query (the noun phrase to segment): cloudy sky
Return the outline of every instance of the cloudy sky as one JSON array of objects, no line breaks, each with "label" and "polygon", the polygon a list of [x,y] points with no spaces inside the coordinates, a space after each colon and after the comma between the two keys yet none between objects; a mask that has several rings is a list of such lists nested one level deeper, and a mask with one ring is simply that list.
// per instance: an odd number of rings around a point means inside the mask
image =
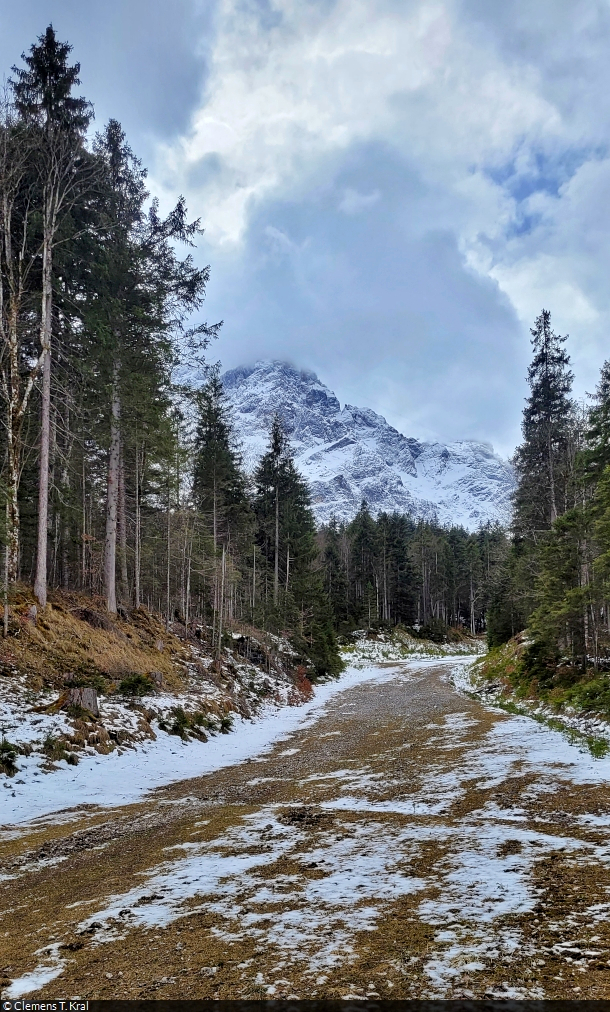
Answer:
[{"label": "cloudy sky", "polygon": [[150,186],[166,208],[183,192],[193,216],[200,216],[207,232],[196,255],[212,267],[205,317],[226,322],[214,353],[227,367],[275,356],[315,370],[343,401],[375,408],[408,435],[441,438],[484,438],[507,454],[517,442],[530,347],[528,329],[542,306],[551,310],[556,331],[568,333],[578,396],[594,388],[599,367],[610,350],[610,0],[198,0],[20,0],[0,0],[0,56],[5,74],[51,19],[60,36],[71,41],[81,66],[82,92],[95,103],[98,127],[111,115],[121,120],[135,149],[150,168]]}]

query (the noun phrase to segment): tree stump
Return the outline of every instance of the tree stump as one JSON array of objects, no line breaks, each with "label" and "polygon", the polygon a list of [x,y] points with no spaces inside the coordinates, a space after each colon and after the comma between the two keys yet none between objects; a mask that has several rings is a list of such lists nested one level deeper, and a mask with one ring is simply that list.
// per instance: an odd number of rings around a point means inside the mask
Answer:
[{"label": "tree stump", "polygon": [[73,687],[69,689],[66,705],[77,705],[87,710],[96,717],[99,717],[99,710],[97,696],[97,690],[92,687]]}]

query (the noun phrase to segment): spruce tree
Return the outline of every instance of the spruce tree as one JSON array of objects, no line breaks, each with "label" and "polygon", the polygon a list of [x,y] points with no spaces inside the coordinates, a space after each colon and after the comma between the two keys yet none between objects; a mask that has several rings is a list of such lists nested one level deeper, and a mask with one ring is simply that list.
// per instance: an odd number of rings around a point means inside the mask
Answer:
[{"label": "spruce tree", "polygon": [[569,370],[569,358],[564,347],[567,337],[555,334],[551,327],[551,313],[544,309],[536,320],[531,332],[534,355],[528,371],[530,391],[523,414],[523,442],[517,449],[514,460],[518,482],[515,498],[514,528],[519,535],[534,540],[547,530],[562,512],[567,508],[568,484],[570,476],[570,429],[572,406],[569,396],[574,375]]},{"label": "spruce tree", "polygon": [[593,399],[593,404],[589,412],[585,434],[585,446],[582,456],[581,464],[584,478],[587,484],[598,481],[602,473],[610,462],[610,361],[606,360],[603,365],[600,374],[600,378]]},{"label": "spruce tree", "polygon": [[351,569],[353,584],[353,600],[354,616],[359,624],[364,622],[368,628],[380,619],[379,604],[378,554],[378,529],[372,517],[367,503],[364,499],[350,527],[351,549],[352,562]]},{"label": "spruce tree", "polygon": [[336,628],[347,630],[349,626],[349,597],[347,579],[347,575],[341,559],[341,534],[336,519],[333,517],[323,534],[323,550],[324,586],[332,611]]},{"label": "spruce tree", "polygon": [[[281,520],[288,505],[288,486],[295,473],[290,456],[288,440],[278,415],[273,418],[267,452],[261,459],[254,475],[256,490],[254,505],[258,523],[258,537],[262,551],[268,567],[273,569],[273,605],[277,608],[279,597],[280,550],[283,546],[280,533]],[[287,559],[287,567],[290,563],[288,550]]]},{"label": "spruce tree", "polygon": [[417,580],[409,549],[415,526],[411,518],[407,516],[395,514],[386,519],[387,538],[385,563],[388,575],[384,579],[384,597],[386,612],[385,618],[388,622],[410,626],[414,623],[416,614]]},{"label": "spruce tree", "polygon": [[84,134],[93,113],[91,105],[84,98],[72,96],[72,90],[79,82],[80,64],[69,65],[67,61],[72,48],[69,44],[59,42],[50,24],[45,33],[23,58],[27,68],[12,67],[15,76],[11,83],[17,110],[23,121],[38,137],[36,155],[41,191],[41,283],[40,348],[42,378],[38,504],[38,534],[35,593],[41,606],[45,607],[47,594],[47,548],[51,391],[52,319],[53,313],[53,253],[61,218],[79,197],[83,188],[83,167],[92,165],[84,151]]},{"label": "spruce tree", "polygon": [[212,531],[213,546],[216,551],[219,540],[225,542],[228,535],[236,533],[248,521],[249,509],[245,478],[241,469],[241,462],[235,442],[227,403],[218,369],[213,367],[206,383],[196,398],[198,418],[193,476],[193,497],[196,508],[204,516]]},{"label": "spruce tree", "polygon": [[336,674],[341,668],[332,621],[332,611],[323,586],[323,572],[317,565],[317,548],[315,538],[315,524],[308,487],[295,466],[288,439],[279,418],[275,416],[272,423],[268,450],[259,463],[254,475],[255,491],[253,506],[257,527],[256,538],[267,579],[272,575],[273,607],[265,610],[267,618],[278,632],[283,628],[291,628],[293,642],[301,654],[303,661],[313,666],[315,675]]},{"label": "spruce tree", "polygon": [[[157,202],[153,201],[147,213],[143,206],[147,195],[144,184],[145,172],[131,151],[119,123],[111,120],[103,134],[96,138],[95,153],[104,166],[104,189],[100,228],[102,233],[95,295],[89,321],[97,333],[101,374],[105,375],[107,388],[108,451],[104,569],[105,595],[109,612],[117,612],[116,568],[121,472],[125,470],[122,458],[127,429],[125,411],[134,401],[128,394],[148,387],[146,404],[165,401],[174,354],[170,338],[181,328],[184,317],[202,303],[210,268],[196,269],[190,254],[181,260],[175,251],[178,241],[192,247],[194,237],[201,232],[199,221],[187,222],[183,198],[165,219],[159,216]],[[142,413],[136,408],[135,417]]]}]

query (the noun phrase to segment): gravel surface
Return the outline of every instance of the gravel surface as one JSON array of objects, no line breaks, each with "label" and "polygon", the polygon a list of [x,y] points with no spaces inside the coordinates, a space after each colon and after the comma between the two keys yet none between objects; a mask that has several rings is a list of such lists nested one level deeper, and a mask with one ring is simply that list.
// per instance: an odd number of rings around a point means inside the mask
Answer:
[{"label": "gravel surface", "polygon": [[511,717],[456,692],[444,665],[418,667],[398,665],[333,697],[316,717],[259,756],[226,769],[157,789],[140,802],[111,810],[90,806],[6,832],[1,843],[2,997],[159,998],[501,998],[610,998],[610,845],[610,760],[595,760],[559,734],[523,717]]}]

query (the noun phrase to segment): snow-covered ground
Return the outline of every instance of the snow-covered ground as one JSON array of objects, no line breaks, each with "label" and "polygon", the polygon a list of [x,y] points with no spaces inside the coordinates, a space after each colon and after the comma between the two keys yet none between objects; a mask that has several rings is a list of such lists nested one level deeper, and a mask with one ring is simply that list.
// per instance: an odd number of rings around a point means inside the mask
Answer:
[{"label": "snow-covered ground", "polygon": [[475,694],[485,705],[503,708],[508,704],[513,708],[519,710],[521,715],[543,724],[560,725],[564,727],[567,733],[574,732],[575,736],[589,741],[590,747],[602,754],[610,749],[610,721],[599,714],[587,712],[580,712],[572,707],[565,707],[558,711],[541,701],[537,700],[519,699],[506,695],[506,687],[496,682],[490,683],[481,677],[479,666],[476,662],[469,665],[457,665],[449,673],[452,682],[458,690]]},{"label": "snow-covered ground", "polygon": [[[430,641],[418,639],[404,632],[392,635],[380,634],[374,638],[368,637],[366,629],[353,634],[353,643],[343,648],[342,656],[354,667],[361,668],[379,664],[406,660],[410,661],[434,658],[459,657],[465,656],[471,659],[483,655],[486,651],[486,646],[483,640],[470,639],[454,643],[434,643]],[[464,668],[464,680],[469,677]],[[457,666],[462,670],[464,664]]]},{"label": "snow-covered ground", "polygon": [[[523,802],[530,804],[538,792],[567,778],[577,784],[598,784],[610,781],[610,759],[596,759],[565,742],[561,734],[520,716],[503,717],[469,748],[470,735],[479,722],[467,713],[440,713],[427,727],[425,785],[404,795],[406,783],[366,764],[305,776],[298,784],[307,790],[315,783],[329,798],[318,803],[321,810],[334,814],[367,813],[370,821],[348,822],[320,830],[313,845],[308,828],[285,820],[286,804],[268,804],[243,818],[211,842],[186,842],[167,849],[164,859],[128,891],[111,896],[77,925],[80,932],[95,930],[95,946],[120,941],[132,928],[164,929],[188,913],[214,912],[214,935],[230,944],[245,938],[274,947],[280,958],[273,983],[261,973],[256,980],[271,999],[291,979],[294,967],[306,951],[310,986],[322,986],[333,969],[355,960],[355,939],[360,932],[374,932],[386,906],[406,896],[422,894],[415,908],[418,918],[435,932],[423,970],[427,980],[423,998],[448,998],[463,975],[481,970],[499,958],[508,965],[513,959],[534,958],[535,950],[518,925],[507,925],[505,919],[530,916],[541,895],[531,873],[542,855],[559,850],[570,860],[610,864],[610,848],[563,833],[554,834],[542,820],[538,831],[520,806],[501,809],[489,802],[457,821],[449,815],[452,807],[475,783],[478,791],[500,785],[513,775],[532,773],[536,778]],[[410,680],[408,664],[398,672],[390,667],[348,670],[340,681],[323,686],[316,698],[298,711],[264,718],[250,734],[241,736],[242,748],[208,757],[205,771],[242,760],[249,754],[263,757],[267,748],[298,727],[304,730],[316,722],[332,701],[335,715],[352,710],[348,695],[343,706],[338,695],[374,679],[378,683]],[[47,951],[36,971],[14,981],[6,995],[15,998],[32,990],[34,980],[50,980],[61,973],[66,961],[56,951]],[[263,870],[281,858],[323,871],[323,878],[306,879],[292,873],[269,881]],[[409,870],[424,848],[441,841],[449,851],[423,875]],[[526,988],[505,985],[494,997],[543,999],[544,993],[534,982]],[[557,939],[556,952],[569,959],[575,943]],[[345,1000],[366,997],[359,988],[342,995]],[[439,660],[417,660],[417,669],[438,664]],[[395,746],[383,753],[390,763],[397,752]],[[595,952],[580,944],[586,962]],[[606,912],[591,909],[592,922]],[[401,966],[388,964],[388,977]],[[389,822],[391,814],[410,819]],[[571,930],[570,920],[556,931]],[[380,800],[394,789],[397,796]],[[107,792],[106,804],[116,799]]]},{"label": "snow-covered ground", "polygon": [[[44,758],[39,754],[18,757],[19,773],[12,778],[2,777],[3,788],[0,792],[0,825],[8,826],[79,805],[92,804],[103,806],[118,805],[136,801],[150,789],[186,778],[203,775],[259,755],[298,728],[307,726],[318,717],[325,704],[337,694],[365,681],[374,680],[382,682],[395,677],[395,669],[370,666],[349,666],[338,679],[316,686],[313,699],[299,706],[266,705],[255,720],[236,718],[233,732],[213,736],[206,742],[192,740],[186,743],[176,736],[160,731],[155,740],[146,739],[136,748],[116,750],[107,755],[83,755],[75,768],[63,760],[56,763],[54,772],[44,772]],[[65,717],[45,717],[50,729],[57,729]],[[439,657],[426,662],[439,663]]]},{"label": "snow-covered ground", "polygon": [[[229,824],[210,839],[199,839],[197,830],[209,823],[194,811],[192,828],[177,845],[161,847],[153,862],[113,895],[84,898],[77,930],[88,934],[94,947],[120,945],[134,929],[168,930],[188,913],[213,913],[212,934],[229,946],[255,942],[259,953],[273,947],[273,970],[262,973],[256,959],[246,958],[238,969],[269,997],[317,997],[332,974],[357,962],[360,932],[367,932],[374,950],[375,932],[392,903],[409,898],[410,920],[417,919],[432,930],[420,967],[420,998],[481,997],[454,993],[470,975],[520,963],[529,969],[521,984],[499,982],[491,997],[540,999],[546,996],[535,975],[550,953],[565,968],[577,952],[577,979],[607,951],[593,933],[608,916],[608,904],[586,892],[584,910],[551,912],[552,898],[536,873],[542,859],[560,855],[567,868],[610,868],[610,848],[604,834],[610,815],[577,810],[566,824],[554,818],[580,789],[610,783],[610,756],[595,757],[558,731],[523,716],[492,713],[467,699],[461,703],[442,681],[470,688],[468,670],[475,657],[419,658],[348,668],[340,679],[317,687],[315,698],[299,707],[270,708],[257,722],[243,721],[232,734],[188,746],[162,735],[137,752],[110,755],[87,767],[80,787],[73,767],[30,781],[29,812],[7,791],[12,823],[84,802],[110,806],[141,798],[150,788],[253,759],[251,785],[292,778],[294,797],[261,802],[256,811],[235,811]],[[13,980],[5,996],[17,998],[61,974],[70,958],[50,944],[38,952],[38,967]],[[385,975],[376,974],[378,991],[364,990],[367,977],[343,989],[341,998],[392,997],[392,989],[408,969],[407,955],[384,959]],[[541,898],[546,899],[544,929],[552,937],[543,952],[534,938]],[[299,752],[299,745],[314,763],[286,772],[285,760]],[[336,735],[351,745],[335,753],[319,743]],[[271,754],[272,747],[297,731],[303,734],[280,753]],[[267,868],[284,857],[290,870],[269,878]],[[309,809],[317,818],[309,822],[294,818],[295,807]],[[384,685],[385,711],[367,684]],[[366,735],[349,736],[359,717],[369,727]],[[441,680],[428,671],[441,665],[446,673]],[[219,967],[202,967],[212,978]],[[301,973],[298,995],[293,980]],[[522,781],[518,794],[509,786]]]},{"label": "snow-covered ground", "polygon": [[[276,743],[317,720],[327,703],[356,685],[373,680],[380,684],[395,679],[397,663],[404,674],[411,669],[446,664],[447,677],[460,690],[472,692],[476,684],[473,667],[477,654],[445,654],[443,645],[421,645],[413,639],[414,648],[381,640],[367,640],[364,636],[346,656],[352,660],[338,679],[317,685],[312,699],[296,707],[267,702],[253,720],[236,717],[231,733],[212,735],[206,743],[193,738],[186,742],[176,736],[157,729],[155,740],[143,735],[137,746],[119,748],[104,756],[93,751],[81,756],[77,767],[64,760],[55,761],[51,770],[44,754],[17,757],[18,774],[0,778],[0,825],[5,827],[83,805],[114,806],[136,801],[153,788],[208,773],[263,755]],[[513,751],[534,769],[557,755],[558,741],[574,769],[570,776],[582,782],[601,782],[610,777],[610,757],[595,758],[580,742],[568,743],[555,729],[535,724],[526,712],[496,726],[502,738],[501,749],[492,748],[486,758],[487,772],[481,766],[471,772],[484,781],[493,768],[493,755],[501,754],[501,765]],[[19,741],[30,741],[44,734],[57,734],[70,729],[66,716],[62,714],[36,714],[30,722],[19,725]],[[610,737],[610,726],[599,719],[566,715],[568,724],[583,733]],[[159,701],[168,709],[177,699],[169,695]],[[430,812],[439,810],[437,801],[429,797],[427,807]],[[483,701],[493,707],[497,699],[483,696]],[[450,797],[458,782],[446,785]],[[531,759],[524,755],[523,742],[527,742]],[[533,714],[543,713],[544,707],[531,707]],[[127,711],[126,721],[138,719]],[[12,717],[4,706],[4,717]]]}]

